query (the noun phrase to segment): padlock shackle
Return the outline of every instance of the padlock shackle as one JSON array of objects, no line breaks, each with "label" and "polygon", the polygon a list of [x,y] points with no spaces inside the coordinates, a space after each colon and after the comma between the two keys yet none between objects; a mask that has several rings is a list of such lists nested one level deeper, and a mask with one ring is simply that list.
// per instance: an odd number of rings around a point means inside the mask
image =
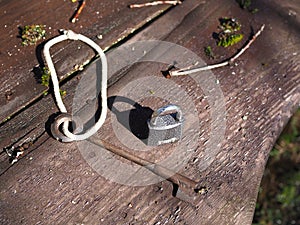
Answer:
[{"label": "padlock shackle", "polygon": [[160,116],[171,113],[171,112],[175,112],[176,114],[176,120],[180,121],[180,123],[183,119],[183,114],[179,106],[172,104],[165,106],[160,108],[155,111],[154,112],[151,117],[150,122],[152,125],[156,125],[157,121],[157,118]]}]

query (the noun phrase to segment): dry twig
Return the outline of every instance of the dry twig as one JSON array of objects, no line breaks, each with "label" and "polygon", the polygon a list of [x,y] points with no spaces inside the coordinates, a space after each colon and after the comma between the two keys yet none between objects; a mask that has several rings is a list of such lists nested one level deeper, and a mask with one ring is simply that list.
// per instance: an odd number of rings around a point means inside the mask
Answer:
[{"label": "dry twig", "polygon": [[78,8],[73,16],[72,15],[71,22],[74,23],[78,20],[78,18],[86,4],[86,1],[85,0],[81,1],[81,2]]},{"label": "dry twig", "polygon": [[263,24],[256,34],[252,37],[246,45],[235,55],[228,60],[227,61],[211,65],[209,65],[202,67],[191,68],[191,66],[186,68],[184,68],[177,70],[171,71],[169,72],[170,76],[177,76],[186,75],[198,72],[203,71],[209,70],[221,67],[226,66],[231,64],[247,50],[250,46],[262,32],[264,29],[265,25]]},{"label": "dry twig", "polygon": [[128,6],[131,8],[139,8],[143,7],[152,6],[164,4],[168,4],[175,5],[183,3],[179,0],[174,0],[172,1],[155,1],[146,3],[136,4],[132,4]]}]

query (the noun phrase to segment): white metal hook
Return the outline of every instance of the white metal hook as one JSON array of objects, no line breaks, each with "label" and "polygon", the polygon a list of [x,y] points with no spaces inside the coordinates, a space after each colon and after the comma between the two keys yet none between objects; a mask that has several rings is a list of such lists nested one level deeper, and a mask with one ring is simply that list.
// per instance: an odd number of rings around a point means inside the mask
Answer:
[{"label": "white metal hook", "polygon": [[59,83],[54,65],[51,58],[50,52],[50,48],[54,45],[60,42],[67,40],[79,40],[87,44],[93,48],[97,51],[100,57],[102,66],[101,87],[101,107],[102,105],[101,114],[99,120],[90,128],[85,132],[81,134],[75,134],[71,133],[68,129],[69,122],[67,121],[63,123],[63,132],[66,137],[66,140],[71,141],[75,141],[84,140],[88,138],[94,134],[98,131],[105,121],[107,113],[107,60],[105,55],[102,49],[95,42],[83,35],[77,34],[70,30],[61,30],[63,31],[62,35],[56,37],[47,42],[44,47],[43,53],[50,72],[53,85],[55,99],[58,107],[61,113],[67,113],[67,110],[62,100],[59,90]]}]

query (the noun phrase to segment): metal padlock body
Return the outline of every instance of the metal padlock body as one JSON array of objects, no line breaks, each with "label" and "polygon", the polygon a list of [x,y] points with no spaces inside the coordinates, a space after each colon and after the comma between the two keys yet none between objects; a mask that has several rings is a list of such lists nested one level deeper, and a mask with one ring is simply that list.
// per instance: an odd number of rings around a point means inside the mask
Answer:
[{"label": "metal padlock body", "polygon": [[183,123],[183,116],[180,108],[176,105],[167,105],[167,106],[160,108],[153,113],[150,120],[148,120],[148,126],[149,130],[148,143],[149,146],[157,146],[162,144],[171,143],[180,140],[182,135]]}]

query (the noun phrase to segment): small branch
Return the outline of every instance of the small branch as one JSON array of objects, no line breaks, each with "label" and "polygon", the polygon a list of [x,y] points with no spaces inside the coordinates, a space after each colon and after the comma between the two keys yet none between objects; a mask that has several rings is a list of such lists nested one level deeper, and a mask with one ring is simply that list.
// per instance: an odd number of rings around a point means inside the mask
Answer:
[{"label": "small branch", "polygon": [[146,3],[138,4],[132,4],[128,6],[131,8],[138,8],[150,6],[154,6],[158,5],[167,4],[175,5],[183,3],[179,0],[174,0],[172,1],[155,1]]},{"label": "small branch", "polygon": [[78,20],[78,18],[86,4],[86,1],[85,0],[81,1],[81,2],[78,8],[73,16],[72,15],[71,22],[74,23]]},{"label": "small branch", "polygon": [[265,25],[263,24],[259,30],[252,38],[247,44],[247,45],[240,50],[236,55],[229,60],[230,62],[228,63],[232,63],[233,62],[245,52],[256,39],[262,32],[264,29]]},{"label": "small branch", "polygon": [[210,70],[213,69],[226,66],[233,63],[236,59],[242,55],[251,45],[262,32],[264,29],[265,25],[263,24],[256,34],[252,37],[244,47],[236,54],[228,60],[227,61],[211,65],[203,66],[205,67],[192,68],[190,67],[172,71],[170,71],[170,76],[177,76],[186,75],[202,71]]}]

